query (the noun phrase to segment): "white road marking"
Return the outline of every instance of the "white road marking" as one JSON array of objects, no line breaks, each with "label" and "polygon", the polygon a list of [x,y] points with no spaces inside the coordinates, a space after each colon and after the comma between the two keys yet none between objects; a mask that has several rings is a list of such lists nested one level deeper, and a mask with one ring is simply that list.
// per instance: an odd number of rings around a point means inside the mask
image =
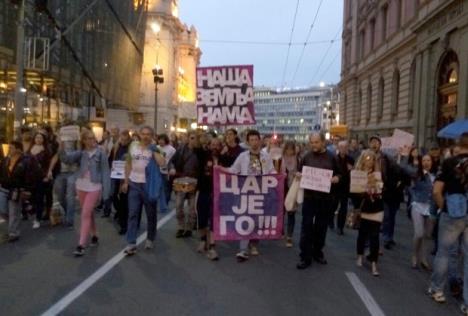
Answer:
[{"label": "white road marking", "polygon": [[377,303],[371,294],[355,273],[350,272],[346,272],[345,274],[356,292],[361,299],[364,304],[369,312],[373,316],[386,316],[382,310]]},{"label": "white road marking", "polygon": [[[42,316],[53,316],[57,315],[61,312],[86,291],[98,281],[121,261],[125,258],[125,254],[122,250],[108,261],[95,272],[81,283],[64,297],[42,314]],[[161,219],[162,220],[158,221],[157,228],[158,229],[164,225],[175,215],[175,211],[172,211]],[[146,240],[147,233],[145,231],[137,240],[137,245],[141,244],[142,242]]]}]

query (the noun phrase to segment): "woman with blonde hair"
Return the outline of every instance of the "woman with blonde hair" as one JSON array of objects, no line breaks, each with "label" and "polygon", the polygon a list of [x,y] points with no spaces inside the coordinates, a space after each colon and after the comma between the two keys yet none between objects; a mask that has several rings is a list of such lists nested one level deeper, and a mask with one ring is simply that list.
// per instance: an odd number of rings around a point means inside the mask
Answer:
[{"label": "woman with blonde hair", "polygon": [[79,163],[78,177],[76,181],[76,188],[81,208],[81,217],[80,236],[79,243],[74,253],[75,256],[83,256],[85,247],[87,246],[89,236],[91,235],[91,246],[98,246],[98,240],[94,216],[94,210],[101,197],[105,200],[110,196],[110,171],[106,152],[98,146],[95,135],[92,131],[86,129],[81,132],[81,139],[82,149],[77,151],[67,152],[63,149],[63,143],[60,144],[60,149],[59,153],[61,161],[68,164]]},{"label": "woman with blonde hair", "polygon": [[379,276],[377,265],[379,254],[379,239],[380,229],[384,214],[383,210],[382,191],[383,185],[382,178],[379,166],[376,160],[376,156],[374,152],[370,150],[365,150],[361,155],[356,165],[355,170],[363,171],[367,173],[367,186],[366,191],[361,196],[362,200],[360,204],[361,218],[357,242],[357,266],[363,266],[362,259],[364,254],[366,242],[369,241],[370,249],[370,253],[366,258],[371,262],[372,268],[372,275]]}]

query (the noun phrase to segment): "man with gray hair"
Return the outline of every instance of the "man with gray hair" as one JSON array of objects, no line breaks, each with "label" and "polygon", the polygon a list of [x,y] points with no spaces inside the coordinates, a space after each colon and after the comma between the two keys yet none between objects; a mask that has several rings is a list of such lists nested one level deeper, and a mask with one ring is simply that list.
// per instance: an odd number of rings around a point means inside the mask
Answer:
[{"label": "man with gray hair", "polygon": [[[330,217],[333,212],[333,196],[331,192],[322,192],[314,190],[304,189],[304,199],[302,211],[303,215],[302,220],[300,244],[300,261],[297,265],[297,269],[305,269],[310,266],[313,260],[321,264],[328,264],[322,251],[325,244],[327,230]],[[306,154],[298,169],[303,171],[303,167],[310,167],[330,170],[334,172],[331,180],[332,185],[340,182],[340,172],[336,158],[325,148],[325,138],[323,134],[317,133],[313,133],[310,137],[310,143],[311,151]]]}]

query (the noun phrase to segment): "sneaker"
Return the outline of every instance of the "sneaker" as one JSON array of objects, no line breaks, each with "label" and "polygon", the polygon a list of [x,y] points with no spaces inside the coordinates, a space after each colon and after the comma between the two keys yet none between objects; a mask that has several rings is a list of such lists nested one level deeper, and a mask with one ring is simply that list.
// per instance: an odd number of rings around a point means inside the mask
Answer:
[{"label": "sneaker", "polygon": [[154,248],[154,242],[150,240],[147,239],[145,242],[145,246],[143,247],[147,250],[150,250]]},{"label": "sneaker", "polygon": [[288,237],[286,241],[286,246],[287,248],[291,248],[293,247],[293,243],[292,238]]},{"label": "sneaker", "polygon": [[248,260],[249,258],[249,256],[246,251],[240,251],[240,252],[236,254],[237,261],[240,262],[244,262]]},{"label": "sneaker", "polygon": [[250,247],[250,255],[254,256],[258,256],[259,254],[259,252],[256,246],[252,245]]},{"label": "sneaker", "polygon": [[99,242],[99,240],[97,236],[93,236],[91,239],[91,241],[90,246],[93,247],[98,246]]},{"label": "sneaker", "polygon": [[468,308],[465,304],[461,304],[463,305],[460,305],[460,310],[463,315],[468,315]]},{"label": "sneaker", "polygon": [[125,248],[124,252],[126,254],[124,255],[131,256],[135,254],[136,254],[137,250],[136,246],[134,245],[129,245]]},{"label": "sneaker", "polygon": [[19,240],[19,236],[17,235],[9,235],[7,239],[7,240],[8,243],[12,243],[17,241]]},{"label": "sneaker", "polygon": [[201,241],[198,246],[197,248],[197,252],[199,253],[203,253],[205,252],[207,248],[206,247],[206,241]]},{"label": "sneaker", "polygon": [[2,217],[0,217],[0,224],[2,224],[6,222],[6,220]]},{"label": "sneaker", "polygon": [[77,246],[75,251],[73,253],[75,257],[80,257],[84,255],[84,247],[83,247],[79,245],[80,246]]},{"label": "sneaker", "polygon": [[40,228],[40,222],[36,220],[34,220],[32,228],[35,229],[36,229]]},{"label": "sneaker", "polygon": [[184,230],[178,229],[180,230],[177,230],[176,234],[176,238],[180,238],[184,237]]},{"label": "sneaker", "polygon": [[446,302],[446,299],[442,291],[436,291],[431,288],[429,288],[428,291],[428,295],[430,295],[433,300],[438,303],[442,304]]},{"label": "sneaker", "polygon": [[211,248],[213,249],[209,249],[206,255],[209,260],[215,261],[219,260],[219,258],[218,254],[215,249]]},{"label": "sneaker", "polygon": [[188,238],[192,236],[192,231],[190,230],[188,230],[184,232],[183,235],[184,238]]}]

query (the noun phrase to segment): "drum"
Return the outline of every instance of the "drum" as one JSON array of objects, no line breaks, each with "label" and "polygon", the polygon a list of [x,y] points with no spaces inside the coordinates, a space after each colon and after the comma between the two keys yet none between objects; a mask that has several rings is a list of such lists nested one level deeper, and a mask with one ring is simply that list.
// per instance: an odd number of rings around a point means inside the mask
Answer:
[{"label": "drum", "polygon": [[179,192],[192,193],[196,191],[197,181],[195,178],[185,177],[181,177],[183,178],[178,178],[174,180],[173,184],[173,188],[175,192]]}]

